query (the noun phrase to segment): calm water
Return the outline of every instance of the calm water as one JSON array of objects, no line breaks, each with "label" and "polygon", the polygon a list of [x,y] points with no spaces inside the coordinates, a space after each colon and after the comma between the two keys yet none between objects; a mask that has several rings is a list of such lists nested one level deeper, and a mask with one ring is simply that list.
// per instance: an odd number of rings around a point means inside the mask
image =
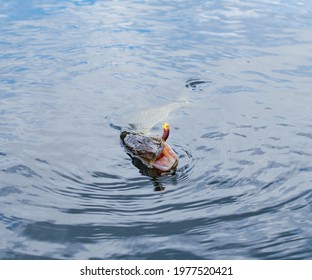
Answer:
[{"label": "calm water", "polygon": [[[312,2],[307,0],[297,1],[218,1],[179,1],[11,0],[0,3],[0,259],[283,259],[312,259],[312,95],[311,88],[312,66]],[[178,171],[158,177],[151,177],[136,167],[120,145],[119,138],[120,129],[130,124],[148,126],[151,134],[160,134],[163,119],[171,123],[172,131],[168,142],[180,157]]]}]

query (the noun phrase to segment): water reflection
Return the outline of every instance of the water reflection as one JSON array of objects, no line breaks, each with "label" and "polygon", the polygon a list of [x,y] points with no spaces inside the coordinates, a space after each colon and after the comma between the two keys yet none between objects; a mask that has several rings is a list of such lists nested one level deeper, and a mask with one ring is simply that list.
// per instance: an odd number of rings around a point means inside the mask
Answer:
[{"label": "water reflection", "polygon": [[[262,259],[311,258],[311,169],[311,66],[311,2],[296,3],[291,1],[254,1],[250,3],[235,1],[131,1],[32,1],[12,0],[0,6],[0,30],[2,34],[0,60],[1,141],[0,154],[0,222],[2,245],[0,258],[147,259],[196,259]],[[120,146],[119,133],[125,127],[156,135],[163,120],[171,123],[174,130],[169,141],[179,158],[179,167],[171,172],[159,174],[134,157],[129,157]]]}]

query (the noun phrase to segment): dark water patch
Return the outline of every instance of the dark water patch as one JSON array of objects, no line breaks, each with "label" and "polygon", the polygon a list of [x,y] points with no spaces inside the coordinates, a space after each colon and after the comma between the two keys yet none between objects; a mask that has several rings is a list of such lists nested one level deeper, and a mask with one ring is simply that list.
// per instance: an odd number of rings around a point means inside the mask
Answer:
[{"label": "dark water patch", "polygon": [[299,171],[302,172],[311,172],[312,170],[312,166],[309,166],[305,167],[299,168]]},{"label": "dark water patch", "polygon": [[89,238],[92,234],[94,232],[94,228],[89,225],[74,225],[76,226],[57,224],[49,222],[37,222],[35,223],[31,223],[27,224],[21,234],[26,237],[32,240],[43,241],[47,241],[51,243],[62,243],[71,239],[71,243],[79,242],[84,243],[92,243],[96,241]]},{"label": "dark water patch", "polygon": [[[307,250],[302,250],[298,251],[297,248],[298,244],[306,242],[302,237],[298,237],[298,231],[294,230],[288,230],[290,231],[285,231],[272,237],[270,240],[259,242],[252,251],[252,256],[259,259],[301,259],[304,255],[306,256]],[[285,254],[284,247],[286,244],[290,252]]]},{"label": "dark water patch", "polygon": [[267,165],[267,169],[276,168],[287,168],[288,166],[288,164],[286,164],[274,161],[268,161]]},{"label": "dark water patch", "polygon": [[[252,128],[252,125],[240,125],[238,126],[236,127],[238,128]],[[245,116],[244,114],[243,116]]]},{"label": "dark water patch", "polygon": [[[293,125],[285,123],[276,123],[277,126],[288,127],[295,127]],[[278,118],[282,118],[284,117],[278,116]]]},{"label": "dark water patch", "polygon": [[255,89],[250,87],[242,86],[228,86],[226,87],[222,87],[218,89],[218,92],[222,94],[228,94],[245,93],[256,93],[260,91],[259,89]]},{"label": "dark water patch", "polygon": [[291,150],[291,153],[298,154],[296,155],[303,156],[311,156],[312,154],[305,151],[299,150]]},{"label": "dark water patch", "polygon": [[84,179],[80,176],[76,174],[72,173],[71,174],[63,172],[57,170],[53,170],[53,172],[67,181],[71,181],[75,183],[77,183],[83,185],[84,183]]},{"label": "dark water patch", "polygon": [[0,259],[3,260],[54,260],[58,258],[53,258],[49,256],[47,256],[41,255],[39,252],[37,255],[33,254],[29,254],[16,251],[12,250],[0,250]]},{"label": "dark water patch", "polygon": [[[260,126],[258,127],[254,127],[252,128],[256,131],[263,130],[267,128],[267,126]],[[254,116],[254,118],[255,118],[255,117]]]},{"label": "dark water patch", "polygon": [[295,69],[281,70],[275,70],[274,72],[281,74],[282,74],[293,77],[295,76],[300,77],[311,77],[312,73],[312,67],[304,65],[305,66],[300,66]]},{"label": "dark water patch", "polygon": [[18,194],[23,192],[18,188],[15,186],[6,186],[1,188],[0,189],[0,196],[7,196],[13,194]]},{"label": "dark water patch", "polygon": [[193,171],[196,167],[197,163],[197,159],[193,156],[196,152],[190,147],[184,147],[175,145],[174,148],[176,150],[179,160],[179,164],[177,169],[175,173],[171,178],[171,182],[174,182],[174,185],[183,184],[183,182],[188,182],[190,178],[192,175]]},{"label": "dark water patch", "polygon": [[271,139],[275,141],[280,141],[282,139],[279,137],[269,137],[269,139]]},{"label": "dark water patch", "polygon": [[240,137],[247,138],[247,135],[239,133],[233,132],[233,135],[239,136]]},{"label": "dark water patch", "polygon": [[237,151],[236,153],[247,153],[251,156],[260,155],[266,154],[265,153],[261,148],[252,148],[250,149]]},{"label": "dark water patch", "polygon": [[49,164],[47,160],[37,158],[36,160],[35,158],[36,161],[40,163]]},{"label": "dark water patch", "polygon": [[199,79],[197,78],[190,78],[192,79],[188,79],[185,84],[185,87],[191,89],[193,91],[202,91],[204,87],[206,87],[212,83],[211,81]]},{"label": "dark water patch", "polygon": [[205,258],[185,250],[175,249],[162,249],[155,252],[145,253],[135,252],[132,256],[131,254],[123,255],[125,254],[120,255],[116,255],[112,256],[112,259],[123,260],[123,259],[128,260],[160,260],[158,259],[165,260],[200,260],[205,259]]},{"label": "dark water patch", "polygon": [[94,182],[90,184],[86,185],[86,188],[90,189],[91,191],[94,186],[98,191],[99,189],[106,190],[124,190],[122,191],[130,190],[134,190],[138,188],[148,186],[150,182],[150,179],[142,177],[134,177],[130,180],[128,177],[127,179],[123,178],[122,179],[115,182],[109,182],[111,183],[105,182]]},{"label": "dark water patch", "polygon": [[215,150],[216,149],[204,146],[199,146],[195,149],[199,151],[210,152]]},{"label": "dark water patch", "polygon": [[212,138],[218,140],[222,140],[226,135],[227,137],[228,133],[216,132],[208,132],[210,133],[206,133],[201,136],[201,138]]},{"label": "dark water patch", "polygon": [[312,139],[312,133],[304,133],[300,132],[302,133],[297,133],[298,136],[301,136],[306,137],[310,139]]},{"label": "dark water patch", "polygon": [[280,180],[275,180],[270,182],[269,182],[265,184],[260,188],[263,190],[265,190],[267,188],[271,188],[276,186],[277,184],[278,186],[281,185],[282,182],[278,181]]},{"label": "dark water patch", "polygon": [[279,150],[285,150],[290,148],[290,146],[284,145],[276,145],[268,144],[264,144],[261,146],[268,148],[268,149]]},{"label": "dark water patch", "polygon": [[101,178],[105,179],[103,178],[114,179],[119,180],[120,178],[121,177],[110,173],[107,173],[99,171],[95,171],[91,173],[92,176],[96,178]]},{"label": "dark water patch", "polygon": [[122,126],[119,126],[112,123],[110,123],[109,126],[114,129],[118,131],[121,131],[122,130]]},{"label": "dark water patch", "polygon": [[3,214],[0,214],[0,220],[3,225],[5,225],[5,228],[14,231],[16,231],[24,225],[24,221],[21,219],[17,217],[13,216],[7,216]]},{"label": "dark water patch", "polygon": [[267,83],[269,81],[280,83],[288,83],[291,81],[287,79],[283,79],[275,77],[271,75],[271,76],[264,73],[259,72],[251,70],[247,71],[244,71],[242,72],[246,74],[258,76],[264,78],[261,80],[259,80],[263,83]]},{"label": "dark water patch", "polygon": [[237,163],[244,166],[245,165],[249,166],[255,164],[255,162],[248,160],[235,160]]},{"label": "dark water patch", "polygon": [[41,178],[41,176],[31,169],[31,168],[21,164],[20,164],[2,170],[3,172],[8,173],[14,173],[23,175],[21,176],[30,177],[37,177]]}]

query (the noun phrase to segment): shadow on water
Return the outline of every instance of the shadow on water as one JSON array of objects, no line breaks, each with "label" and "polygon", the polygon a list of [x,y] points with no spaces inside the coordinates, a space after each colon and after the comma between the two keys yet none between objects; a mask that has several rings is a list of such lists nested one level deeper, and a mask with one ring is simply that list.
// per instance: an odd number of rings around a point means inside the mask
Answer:
[{"label": "shadow on water", "polygon": [[132,163],[135,167],[139,169],[139,172],[143,175],[151,177],[151,182],[153,183],[155,192],[156,191],[163,191],[165,190],[165,186],[161,179],[161,176],[166,176],[167,178],[170,177],[172,182],[173,183],[177,183],[175,177],[176,179],[176,170],[172,170],[167,172],[161,172],[155,168],[150,168],[143,163],[139,158],[135,157],[128,153],[132,161]]},{"label": "shadow on water", "polygon": [[192,152],[186,149],[179,146],[175,146],[176,153],[179,159],[179,164],[176,169],[171,170],[166,172],[161,172],[154,168],[150,168],[143,163],[140,159],[127,153],[131,159],[133,165],[139,170],[140,174],[144,175],[149,177],[154,187],[154,191],[163,191],[166,189],[166,185],[177,186],[182,183],[185,184],[189,179],[194,168],[196,164],[196,159],[193,157]]}]

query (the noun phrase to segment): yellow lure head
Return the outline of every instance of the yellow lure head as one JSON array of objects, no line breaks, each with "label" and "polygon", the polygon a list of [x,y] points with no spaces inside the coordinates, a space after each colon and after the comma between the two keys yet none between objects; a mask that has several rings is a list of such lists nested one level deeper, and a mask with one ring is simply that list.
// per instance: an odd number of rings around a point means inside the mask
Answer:
[{"label": "yellow lure head", "polygon": [[163,131],[164,129],[163,133],[162,138],[165,142],[168,138],[169,136],[169,125],[166,121],[163,125]]},{"label": "yellow lure head", "polygon": [[169,123],[165,122],[162,127],[164,130],[168,130],[169,128]]}]

